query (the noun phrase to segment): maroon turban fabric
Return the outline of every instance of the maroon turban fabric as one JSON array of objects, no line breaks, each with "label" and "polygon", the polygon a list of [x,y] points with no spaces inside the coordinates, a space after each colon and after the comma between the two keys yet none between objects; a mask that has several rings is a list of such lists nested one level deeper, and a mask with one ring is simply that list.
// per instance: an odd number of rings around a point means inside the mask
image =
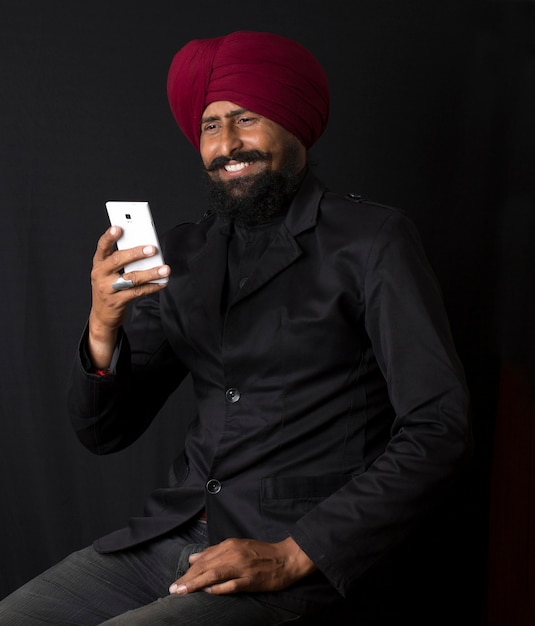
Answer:
[{"label": "maroon turban fabric", "polygon": [[299,139],[307,149],[314,144],[326,127],[329,110],[329,90],[326,75],[316,58],[305,48],[296,42],[281,36],[265,32],[239,31],[222,37],[191,41],[174,55],[168,74],[167,91],[171,110],[180,128],[195,148],[199,150],[201,117],[206,107],[214,101],[230,101],[246,109],[264,116],[280,125]]}]

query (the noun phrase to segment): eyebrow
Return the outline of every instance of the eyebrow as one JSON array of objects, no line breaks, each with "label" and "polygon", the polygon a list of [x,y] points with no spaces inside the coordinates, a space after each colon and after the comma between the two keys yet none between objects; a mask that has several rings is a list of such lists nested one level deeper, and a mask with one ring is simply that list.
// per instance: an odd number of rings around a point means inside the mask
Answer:
[{"label": "eyebrow", "polygon": [[[241,107],[240,109],[233,110],[225,114],[224,117],[228,119],[235,117],[244,113],[249,110]],[[201,124],[219,120],[221,116],[215,116],[211,116],[205,117],[201,119]]]}]

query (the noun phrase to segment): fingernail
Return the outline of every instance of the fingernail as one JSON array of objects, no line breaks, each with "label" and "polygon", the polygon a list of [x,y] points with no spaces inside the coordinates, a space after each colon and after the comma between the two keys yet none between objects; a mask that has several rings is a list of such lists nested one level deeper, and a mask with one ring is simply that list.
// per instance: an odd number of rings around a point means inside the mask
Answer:
[{"label": "fingernail", "polygon": [[143,253],[147,255],[153,254],[155,250],[153,246],[145,246],[143,249]]},{"label": "fingernail", "polygon": [[171,269],[167,266],[163,266],[158,269],[158,271],[159,275],[163,276],[167,276],[169,273],[169,269]]},{"label": "fingernail", "polygon": [[178,586],[177,584],[173,583],[169,588],[169,593],[171,594],[176,593]]},{"label": "fingernail", "polygon": [[115,235],[118,231],[117,227],[115,226],[111,226],[110,230],[110,234]]},{"label": "fingernail", "polygon": [[174,583],[169,587],[169,592],[172,594],[183,594],[187,592],[187,588],[186,585],[178,585]]}]

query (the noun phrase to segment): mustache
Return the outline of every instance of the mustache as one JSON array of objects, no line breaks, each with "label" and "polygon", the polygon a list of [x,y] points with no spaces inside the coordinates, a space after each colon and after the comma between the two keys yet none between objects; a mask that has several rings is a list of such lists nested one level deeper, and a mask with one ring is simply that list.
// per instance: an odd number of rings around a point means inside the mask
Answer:
[{"label": "mustache", "polygon": [[215,158],[205,169],[206,172],[211,172],[222,168],[227,164],[232,161],[252,163],[258,161],[267,161],[271,159],[271,154],[263,152],[259,150],[251,150],[249,151],[237,152],[230,156],[220,156]]}]

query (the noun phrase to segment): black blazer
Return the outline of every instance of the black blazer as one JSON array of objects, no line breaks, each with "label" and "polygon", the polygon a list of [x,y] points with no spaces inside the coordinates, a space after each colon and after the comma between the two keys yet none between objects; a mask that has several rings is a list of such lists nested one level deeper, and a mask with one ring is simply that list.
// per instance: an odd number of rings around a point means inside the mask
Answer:
[{"label": "black blazer", "polygon": [[279,230],[243,288],[222,313],[228,235],[216,217],[208,214],[198,223],[180,224],[165,237],[164,252],[173,272],[168,287],[157,296],[142,299],[136,304],[130,329],[121,338],[114,375],[103,378],[89,374],[83,348],[75,363],[69,395],[72,423],[83,444],[98,454],[125,448],[143,432],[171,392],[191,372],[199,413],[189,430],[185,446],[174,462],[169,484],[154,492],[147,503],[145,516],[132,519],[127,527],[94,542],[103,553],[129,547],[174,529],[206,508],[212,544],[228,537],[248,537],[274,542],[292,535],[321,571],[277,597],[283,601],[332,599],[334,588],[343,596],[378,558],[404,538],[434,503],[461,466],[470,449],[469,403],[463,372],[454,347],[439,288],[412,222],[400,211],[331,193],[309,173]]}]

